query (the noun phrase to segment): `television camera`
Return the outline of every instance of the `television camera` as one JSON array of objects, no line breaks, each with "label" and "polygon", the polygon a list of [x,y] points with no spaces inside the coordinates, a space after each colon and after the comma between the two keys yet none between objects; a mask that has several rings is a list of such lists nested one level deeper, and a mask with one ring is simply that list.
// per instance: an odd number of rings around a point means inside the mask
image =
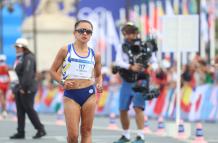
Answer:
[{"label": "television camera", "polygon": [[[158,49],[155,39],[150,39],[146,41],[142,41],[141,39],[136,39],[131,42],[132,43],[127,42],[123,43],[122,46],[122,50],[128,55],[129,59],[129,63],[133,65],[133,64],[137,63],[143,65],[144,68],[146,69],[148,66],[149,61],[152,56],[152,53],[157,51]],[[113,66],[112,69],[113,74],[116,74],[117,72],[128,82],[133,82],[136,84],[133,86],[133,90],[136,92],[138,92],[142,93],[145,100],[150,100],[159,96],[159,89],[150,89],[149,85],[149,79],[150,77],[148,73],[142,72],[136,72],[122,68],[118,66]]]}]

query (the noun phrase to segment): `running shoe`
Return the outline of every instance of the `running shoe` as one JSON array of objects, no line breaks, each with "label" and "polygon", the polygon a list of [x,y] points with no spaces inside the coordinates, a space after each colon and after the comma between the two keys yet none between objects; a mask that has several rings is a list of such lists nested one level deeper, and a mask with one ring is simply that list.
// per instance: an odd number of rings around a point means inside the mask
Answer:
[{"label": "running shoe", "polygon": [[135,140],[131,142],[134,143],[144,143],[145,141],[139,136],[137,136]]},{"label": "running shoe", "polygon": [[120,139],[118,141],[112,142],[115,143],[130,143],[132,142],[128,139],[123,135],[122,135]]}]

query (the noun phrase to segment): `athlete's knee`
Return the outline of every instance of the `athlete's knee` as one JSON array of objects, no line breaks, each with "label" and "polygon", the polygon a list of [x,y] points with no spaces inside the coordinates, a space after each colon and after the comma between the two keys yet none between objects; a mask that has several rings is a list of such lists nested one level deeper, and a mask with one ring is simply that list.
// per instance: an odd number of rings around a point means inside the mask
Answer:
[{"label": "athlete's knee", "polygon": [[68,143],[78,143],[78,134],[76,133],[71,133],[70,135],[69,133],[67,139]]},{"label": "athlete's knee", "polygon": [[92,127],[83,126],[81,129],[81,135],[84,137],[90,136],[91,135]]}]

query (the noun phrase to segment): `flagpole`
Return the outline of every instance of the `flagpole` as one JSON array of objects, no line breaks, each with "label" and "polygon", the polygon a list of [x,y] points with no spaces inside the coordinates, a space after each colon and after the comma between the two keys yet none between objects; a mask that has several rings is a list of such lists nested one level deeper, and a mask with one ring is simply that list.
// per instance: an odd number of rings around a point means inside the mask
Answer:
[{"label": "flagpole", "polygon": [[[176,54],[177,56],[177,81],[176,86],[177,84],[176,91],[177,95],[176,98],[177,96],[176,101],[176,125],[178,126],[180,121],[181,115],[181,105],[180,107],[181,99],[181,75],[180,77],[181,73],[181,51],[180,47],[181,43],[181,40],[179,36],[180,30],[180,25],[178,27],[179,27],[178,30],[177,35],[176,39],[177,37],[177,43],[178,41],[177,46]],[[178,20],[179,25],[180,23],[180,19],[179,17]]]},{"label": "flagpole", "polygon": [[126,19],[128,22],[130,17],[129,16],[130,5],[130,1],[132,0],[126,0],[126,6],[125,4],[126,12]]},{"label": "flagpole", "polygon": [[4,53],[3,52],[3,9],[4,5],[3,1],[0,1],[0,54]]},{"label": "flagpole", "polygon": [[199,17],[199,35],[198,40],[199,44],[197,45],[199,45],[198,52],[199,50],[199,55],[201,55],[202,54],[201,49],[201,0],[197,0],[197,13]]},{"label": "flagpole", "polygon": [[38,57],[37,52],[37,34],[38,36],[37,31],[37,26],[36,11],[36,0],[32,0],[32,5],[33,19],[33,26],[32,24],[33,28],[33,44],[34,48],[33,46],[36,61],[36,66],[38,62],[37,58],[38,60],[37,55]]},{"label": "flagpole", "polygon": [[211,58],[210,60],[213,65],[215,62],[215,50],[216,52],[215,43],[215,0],[211,0],[210,6],[211,8],[211,17],[210,21],[211,20],[210,35],[210,50],[211,48],[210,53],[210,58]]}]

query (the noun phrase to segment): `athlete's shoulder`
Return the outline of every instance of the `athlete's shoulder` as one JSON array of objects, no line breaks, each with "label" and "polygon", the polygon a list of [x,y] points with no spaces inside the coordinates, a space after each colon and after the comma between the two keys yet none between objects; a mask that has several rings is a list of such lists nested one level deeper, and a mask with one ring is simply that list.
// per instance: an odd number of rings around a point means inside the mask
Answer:
[{"label": "athlete's shoulder", "polygon": [[68,48],[67,47],[69,46],[65,45],[61,47],[58,52],[57,56],[60,58],[60,57],[65,58],[68,52]]},{"label": "athlete's shoulder", "polygon": [[100,52],[96,52],[98,53],[95,53],[95,60],[98,61],[98,60],[101,61],[101,56]]},{"label": "athlete's shoulder", "polygon": [[70,51],[73,47],[73,43],[70,43],[66,44],[60,48],[60,50],[64,51],[67,52],[65,51]]},{"label": "athlete's shoulder", "polygon": [[67,53],[69,49],[69,45],[65,45],[61,47],[60,50],[61,52],[66,53]]}]

